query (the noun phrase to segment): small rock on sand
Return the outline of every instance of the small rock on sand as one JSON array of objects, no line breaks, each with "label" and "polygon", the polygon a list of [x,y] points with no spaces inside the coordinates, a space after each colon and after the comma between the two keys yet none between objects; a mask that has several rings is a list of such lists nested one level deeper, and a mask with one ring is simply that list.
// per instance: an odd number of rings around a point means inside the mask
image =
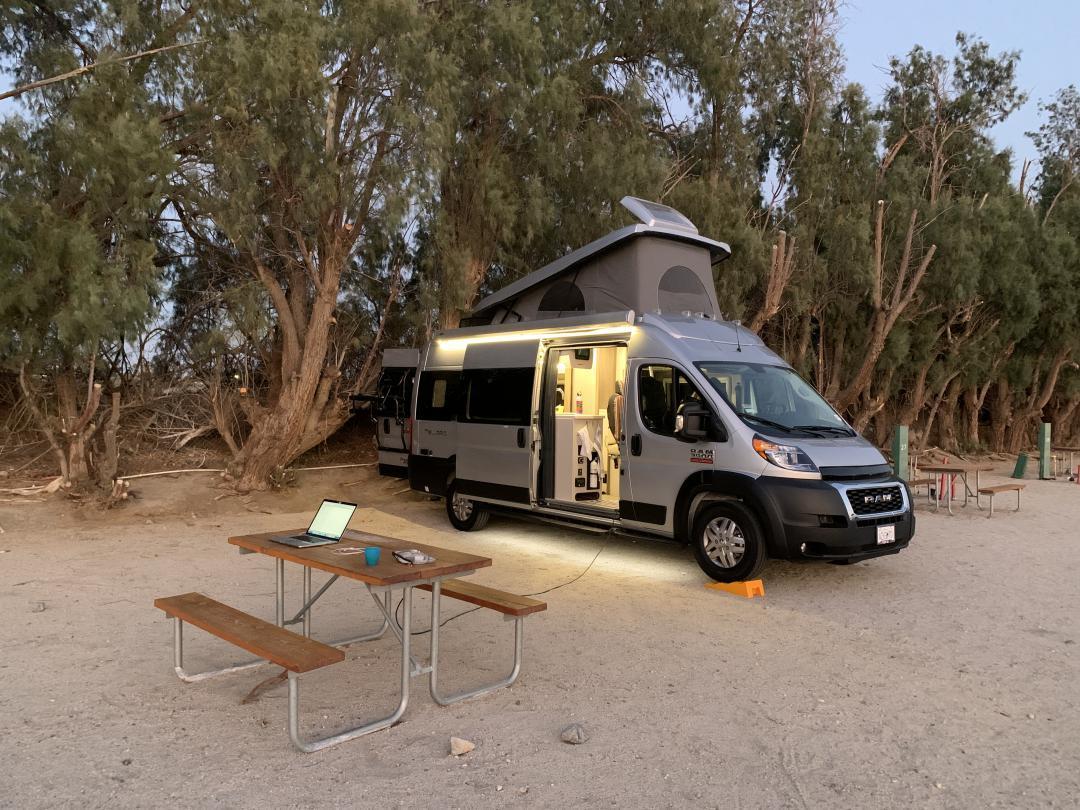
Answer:
[{"label": "small rock on sand", "polygon": [[470,752],[476,748],[475,744],[467,740],[456,737],[450,737],[450,754],[453,756],[461,756]]},{"label": "small rock on sand", "polygon": [[560,739],[564,742],[569,744],[578,745],[584,743],[589,739],[589,735],[581,724],[575,723],[565,727],[560,734]]}]

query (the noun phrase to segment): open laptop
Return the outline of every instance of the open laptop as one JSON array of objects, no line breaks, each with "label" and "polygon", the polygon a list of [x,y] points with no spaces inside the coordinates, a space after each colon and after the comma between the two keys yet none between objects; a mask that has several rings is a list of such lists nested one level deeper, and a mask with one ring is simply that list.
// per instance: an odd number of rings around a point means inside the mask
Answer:
[{"label": "open laptop", "polygon": [[272,541],[298,548],[305,548],[335,543],[339,541],[347,526],[357,506],[356,504],[326,499],[322,503],[306,532],[298,535],[273,537]]}]

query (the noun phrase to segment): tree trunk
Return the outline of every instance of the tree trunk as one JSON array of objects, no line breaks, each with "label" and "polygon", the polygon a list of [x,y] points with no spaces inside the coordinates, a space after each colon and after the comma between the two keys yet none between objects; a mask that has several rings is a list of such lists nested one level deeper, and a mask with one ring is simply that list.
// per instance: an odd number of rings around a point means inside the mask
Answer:
[{"label": "tree trunk", "polygon": [[965,439],[967,446],[971,449],[977,449],[981,447],[980,432],[980,415],[991,383],[987,382],[981,386],[972,386],[966,391],[964,400],[965,404]]},{"label": "tree trunk", "polygon": [[926,398],[926,380],[934,361],[933,356],[930,361],[926,363],[921,367],[904,406],[897,418],[897,424],[913,426],[919,415],[925,406]]},{"label": "tree trunk", "polygon": [[883,231],[884,225],[884,202],[879,200],[876,207],[874,252],[871,303],[873,311],[869,332],[869,338],[861,364],[852,379],[833,399],[833,404],[840,410],[846,410],[860,398],[870,385],[877,362],[885,347],[889,335],[898,319],[911,303],[926,273],[936,251],[936,245],[931,245],[918,263],[914,272],[910,274],[918,213],[916,208],[911,213],[894,285],[886,301],[884,291],[884,276],[885,251]]},{"label": "tree trunk", "polygon": [[1036,421],[1042,417],[1042,413],[1052,397],[1061,371],[1071,352],[1071,347],[1062,347],[1053,358],[1045,376],[1040,383],[1038,376],[1033,380],[1030,393],[1025,407],[1013,417],[1006,443],[1009,452],[1014,453],[1019,452],[1031,437],[1031,431]]},{"label": "tree trunk", "polygon": [[101,385],[94,381],[94,360],[91,358],[85,402],[80,409],[75,369],[69,362],[55,375],[54,380],[58,416],[57,424],[46,416],[39,406],[40,393],[32,387],[24,365],[19,370],[19,382],[23,398],[38,428],[46,438],[56,459],[64,488],[80,487],[89,481],[92,469],[91,440],[97,427],[94,417],[100,403]]},{"label": "tree trunk", "polygon": [[954,452],[958,451],[959,445],[957,438],[956,421],[957,404],[959,399],[961,386],[954,380],[948,387],[946,395],[943,399],[939,410],[940,436],[939,445],[944,449]]},{"label": "tree trunk", "polygon": [[1012,418],[1012,403],[1010,386],[1006,378],[1000,378],[997,383],[991,416],[990,437],[990,449],[999,452],[1005,450],[1005,435]]},{"label": "tree trunk", "polygon": [[[280,285],[262,262],[255,261],[256,275],[268,290],[283,336],[282,369],[282,389],[279,397],[264,408],[248,402],[247,407],[251,429],[243,448],[230,469],[238,476],[238,488],[245,490],[266,488],[272,474],[340,427],[347,417],[347,409],[330,397],[337,369],[327,367],[330,330],[336,321],[333,315],[340,284],[341,256],[326,255],[333,250],[323,250],[324,260],[318,290],[313,298],[306,323],[296,323],[293,309]],[[309,435],[312,423],[316,426],[316,436]]]},{"label": "tree trunk", "polygon": [[953,380],[960,373],[957,371],[948,376],[938,392],[932,404],[928,414],[925,426],[922,432],[923,441],[928,446],[931,442],[931,438],[937,413],[949,387]]},{"label": "tree trunk", "polygon": [[795,239],[788,237],[784,231],[779,231],[777,241],[772,248],[770,266],[766,281],[765,297],[761,308],[750,320],[748,328],[756,333],[779,312],[782,298],[793,273],[795,257]]},{"label": "tree trunk", "polygon": [[110,488],[118,472],[119,458],[118,432],[120,419],[121,396],[119,391],[112,391],[110,397],[110,407],[108,419],[105,423],[102,433],[103,452],[97,462],[97,474],[99,486],[106,489]]}]

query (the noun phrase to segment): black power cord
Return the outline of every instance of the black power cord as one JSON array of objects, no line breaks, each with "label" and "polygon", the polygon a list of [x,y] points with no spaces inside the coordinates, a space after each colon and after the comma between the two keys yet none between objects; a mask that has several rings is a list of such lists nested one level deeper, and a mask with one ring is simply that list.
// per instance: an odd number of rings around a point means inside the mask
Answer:
[{"label": "black power cord", "polygon": [[[589,572],[607,545],[606,540],[587,566],[578,574],[568,581],[534,593],[525,594],[525,596],[537,596],[546,594],[575,583]],[[482,609],[481,607],[475,607],[451,616],[439,624],[440,629],[456,619]],[[394,620],[400,628],[399,610],[402,606],[404,597],[400,597],[394,611]],[[431,628],[424,630],[412,632],[410,636],[420,636],[431,632]]]}]

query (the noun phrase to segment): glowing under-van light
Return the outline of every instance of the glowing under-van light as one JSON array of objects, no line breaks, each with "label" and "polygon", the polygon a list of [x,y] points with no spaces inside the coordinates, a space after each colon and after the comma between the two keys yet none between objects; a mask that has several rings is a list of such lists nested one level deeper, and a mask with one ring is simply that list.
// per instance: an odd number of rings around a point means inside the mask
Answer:
[{"label": "glowing under-van light", "polygon": [[437,338],[436,341],[441,348],[450,349],[462,348],[475,344],[506,343],[563,338],[581,338],[623,336],[630,336],[634,328],[631,324],[622,323],[615,325],[610,325],[560,329],[555,331],[548,330],[522,331],[500,334],[479,335],[474,337],[448,338]]}]

